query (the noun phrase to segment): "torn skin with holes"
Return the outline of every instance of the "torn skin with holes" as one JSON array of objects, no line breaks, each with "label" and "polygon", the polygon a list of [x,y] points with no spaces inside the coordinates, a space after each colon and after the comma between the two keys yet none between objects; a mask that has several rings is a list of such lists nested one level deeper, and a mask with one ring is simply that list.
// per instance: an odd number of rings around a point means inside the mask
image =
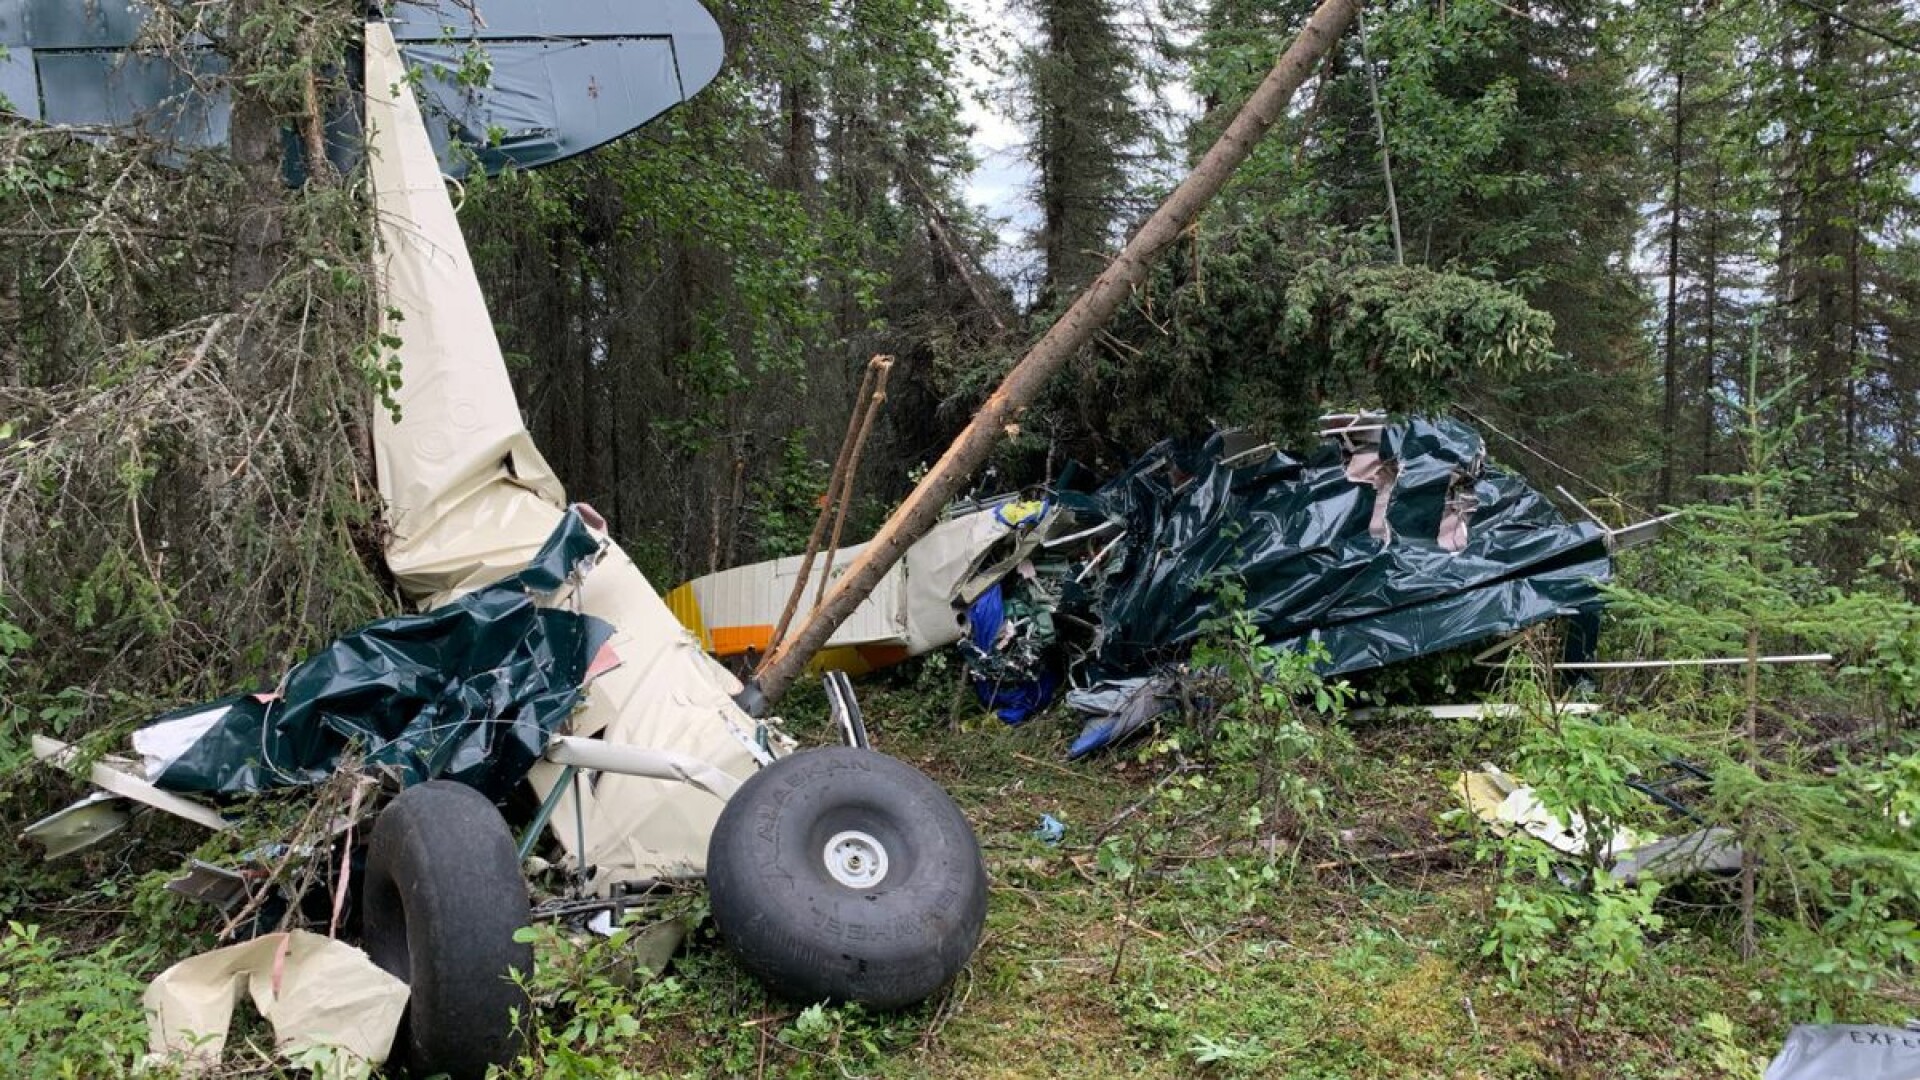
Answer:
[{"label": "torn skin with holes", "polygon": [[[1479,434],[1449,417],[1328,416],[1319,448],[1300,460],[1240,433],[1220,433],[1197,445],[1164,441],[1106,483],[1076,491],[1070,476],[1027,502],[1014,497],[957,505],[923,544],[948,546],[960,535],[976,545],[965,573],[952,575],[952,557],[919,565],[915,547],[833,641],[866,661],[890,646],[902,657],[957,643],[982,702],[1009,723],[1021,723],[1044,707],[1062,686],[1087,725],[1069,752],[1075,758],[1120,741],[1177,704],[1183,660],[1211,623],[1230,608],[1244,608],[1269,641],[1285,649],[1324,648],[1323,675],[1364,671],[1503,636],[1553,618],[1571,620],[1570,651],[1591,650],[1614,547],[1657,534],[1655,527],[1616,531],[1565,516],[1519,477],[1491,463]],[[675,591],[675,610],[711,649],[778,604],[792,559],[697,578]],[[928,601],[945,589],[945,613]]]}]

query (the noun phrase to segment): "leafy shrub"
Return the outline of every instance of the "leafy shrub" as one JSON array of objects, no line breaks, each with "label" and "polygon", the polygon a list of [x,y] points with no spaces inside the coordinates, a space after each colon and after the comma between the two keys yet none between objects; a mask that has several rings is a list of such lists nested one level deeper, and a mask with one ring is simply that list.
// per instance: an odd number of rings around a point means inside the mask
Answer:
[{"label": "leafy shrub", "polygon": [[90,953],[69,954],[59,939],[43,934],[38,927],[11,921],[0,939],[0,1012],[7,1020],[0,1028],[0,1060],[6,1061],[8,1075],[27,1080],[100,1080],[131,1075],[146,1046],[146,1031],[140,1001],[145,982],[134,974],[125,952],[116,942]]}]

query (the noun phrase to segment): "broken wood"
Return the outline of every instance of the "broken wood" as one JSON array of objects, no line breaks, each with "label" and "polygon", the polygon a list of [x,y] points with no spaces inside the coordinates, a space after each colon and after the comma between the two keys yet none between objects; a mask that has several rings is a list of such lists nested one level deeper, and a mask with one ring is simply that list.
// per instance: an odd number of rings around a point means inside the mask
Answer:
[{"label": "broken wood", "polygon": [[832,568],[838,552],[851,503],[860,461],[877,415],[886,401],[886,386],[893,361],[892,357],[875,357],[870,366],[875,375],[872,391],[842,477],[835,477],[839,488],[836,496],[837,508],[826,551],[815,601],[816,608],[824,597],[832,577]]},{"label": "broken wood", "polygon": [[775,645],[740,701],[751,712],[762,713],[781,698],[833,633],[861,605],[905,551],[937,522],[942,509],[981,466],[997,442],[1055,374],[1092,341],[1144,279],[1153,264],[1199,216],[1274,123],[1358,10],[1358,0],[1324,0],[1205,157],[1144,223],[1113,261],[1015,366],[982,405],[971,422],[794,634]]},{"label": "broken wood", "polygon": [[776,651],[797,609],[805,590],[814,560],[824,539],[833,511],[832,495],[847,464],[869,399],[869,394],[881,356],[874,356],[868,363],[854,401],[854,406],[821,507],[810,535],[795,582],[769,641],[769,650]]}]

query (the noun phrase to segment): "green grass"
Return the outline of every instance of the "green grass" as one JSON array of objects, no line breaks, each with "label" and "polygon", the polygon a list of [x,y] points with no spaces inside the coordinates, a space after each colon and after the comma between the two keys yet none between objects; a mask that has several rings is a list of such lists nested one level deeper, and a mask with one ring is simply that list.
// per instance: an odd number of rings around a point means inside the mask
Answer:
[{"label": "green grass", "polygon": [[[593,977],[613,960],[602,945],[552,965],[546,982],[579,990],[572,1005],[547,1009],[534,1076],[1188,1077],[1196,1075],[1319,1078],[1755,1077],[1790,1022],[1776,1010],[1767,972],[1734,958],[1727,911],[1709,904],[1675,909],[1641,967],[1606,991],[1601,1009],[1582,1025],[1564,988],[1513,984],[1482,954],[1496,875],[1470,859],[1471,843],[1440,824],[1454,772],[1489,751],[1480,733],[1416,723],[1378,723],[1356,731],[1350,776],[1312,833],[1288,842],[1246,826],[1230,804],[1154,801],[1124,817],[1154,790],[1159,768],[1122,753],[1071,766],[1061,760],[1072,722],[1052,715],[1016,731],[902,684],[867,693],[875,745],[924,769],[948,789],[976,826],[993,883],[986,932],[978,954],[946,993],[906,1013],[875,1017],[855,1008],[808,1007],[772,999],[699,929],[666,977],[636,988]],[[110,931],[121,930],[120,954],[152,952],[151,919],[58,928],[72,942],[62,962],[85,971]],[[1891,1021],[1915,1011],[1913,998],[1864,1000],[1848,1020]],[[1030,835],[1044,813],[1068,824],[1064,842],[1049,848]],[[59,1030],[43,1030],[34,1046],[44,1063],[62,1056]],[[132,993],[124,982],[74,1001]],[[818,714],[805,700],[788,705],[794,716]],[[233,1075],[275,1073],[264,1061]],[[57,985],[15,977],[13,988]],[[57,1017],[55,1002],[28,1016]]]},{"label": "green grass", "polygon": [[[877,1018],[853,1009],[807,1009],[767,998],[711,941],[697,941],[678,963],[668,1003],[652,1012],[646,1043],[600,1054],[639,1075],[1070,1077],[1218,1075],[1320,1078],[1755,1077],[1789,1024],[1772,1006],[1766,971],[1740,964],[1728,944],[1726,912],[1711,908],[1676,912],[1639,971],[1608,989],[1597,1015],[1575,1028],[1573,1001],[1549,986],[1514,987],[1482,953],[1494,880],[1438,822],[1459,757],[1485,751],[1474,733],[1387,724],[1357,733],[1356,797],[1332,810],[1328,841],[1269,851],[1220,814],[1135,814],[1111,829],[1110,845],[1136,872],[1124,881],[1092,840],[1154,787],[1155,770],[1123,754],[1067,766],[1068,719],[1051,717],[1015,731],[963,710],[961,728],[948,725],[946,701],[927,706],[900,690],[867,702],[876,745],[921,767],[947,787],[977,827],[993,884],[985,939],[973,961],[946,994],[907,1013]],[[1030,836],[1043,813],[1068,823],[1064,843],[1049,848]],[[1896,1020],[1913,1002],[1875,1001],[1859,1019]],[[1401,851],[1427,851],[1421,858],[1358,860]]]}]

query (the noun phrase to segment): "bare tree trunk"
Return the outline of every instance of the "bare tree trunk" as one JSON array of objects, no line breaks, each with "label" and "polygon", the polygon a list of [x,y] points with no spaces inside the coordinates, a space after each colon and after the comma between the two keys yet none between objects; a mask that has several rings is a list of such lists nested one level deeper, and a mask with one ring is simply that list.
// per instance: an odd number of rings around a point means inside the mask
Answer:
[{"label": "bare tree trunk", "polygon": [[[1719,234],[1721,181],[1720,164],[1716,159],[1708,199],[1708,228],[1704,261],[1704,322],[1702,351],[1700,363],[1699,475],[1711,475],[1714,471],[1713,447],[1716,433],[1717,309],[1719,302]],[[1705,490],[1695,490],[1698,497],[1706,497]],[[1696,482],[1695,489],[1704,487]]]},{"label": "bare tree trunk", "polygon": [[1673,504],[1678,448],[1679,403],[1678,320],[1678,292],[1684,152],[1683,139],[1684,133],[1685,71],[1676,57],[1675,88],[1673,108],[1671,171],[1671,198],[1667,241],[1665,344],[1663,372],[1664,392],[1661,429],[1662,443],[1658,502],[1664,506]]},{"label": "bare tree trunk", "polygon": [[[1756,903],[1757,868],[1753,842],[1754,832],[1753,810],[1749,803],[1741,812],[1741,845],[1740,896],[1741,926],[1739,949],[1742,959],[1751,959],[1757,952]],[[1759,632],[1757,627],[1750,627],[1747,636],[1747,653],[1745,669],[1746,711],[1744,729],[1745,755],[1748,768],[1757,772],[1759,761],[1757,730],[1759,649]]]},{"label": "bare tree trunk", "polygon": [[1200,163],[1134,235],[1122,251],[1005,378],[945,454],[897,510],[804,624],[769,655],[742,701],[754,711],[779,700],[824,643],[870,593],[903,553],[937,521],[940,511],[985,460],[1000,437],[1051,378],[1108,323],[1123,301],[1143,282],[1152,264],[1196,219],[1275,122],[1314,67],[1356,15],[1359,0],[1323,0],[1295,40]]},{"label": "bare tree trunk", "polygon": [[872,430],[876,418],[886,399],[886,387],[893,361],[892,357],[875,357],[872,369],[875,374],[872,392],[861,418],[860,425],[845,465],[844,475],[835,478],[838,488],[837,494],[830,495],[829,502],[835,504],[835,516],[825,552],[815,604],[823,600],[832,577],[832,567],[837,556],[846,520],[849,514],[863,450]]},{"label": "bare tree trunk", "polygon": [[1405,266],[1404,247],[1399,210],[1394,185],[1388,135],[1375,72],[1368,50],[1366,26],[1363,13],[1356,16],[1362,58],[1381,157],[1383,178],[1395,255],[1397,265]]},{"label": "bare tree trunk", "polygon": [[[829,486],[822,502],[812,530],[793,586],[769,641],[769,649],[777,647],[784,637],[804,593],[815,560],[830,524],[834,506],[834,495],[846,470],[866,412],[870,405],[870,391],[879,372],[878,362],[880,358],[876,356],[868,363],[854,401],[845,435],[829,480]],[[830,573],[830,564],[825,572]]]}]

